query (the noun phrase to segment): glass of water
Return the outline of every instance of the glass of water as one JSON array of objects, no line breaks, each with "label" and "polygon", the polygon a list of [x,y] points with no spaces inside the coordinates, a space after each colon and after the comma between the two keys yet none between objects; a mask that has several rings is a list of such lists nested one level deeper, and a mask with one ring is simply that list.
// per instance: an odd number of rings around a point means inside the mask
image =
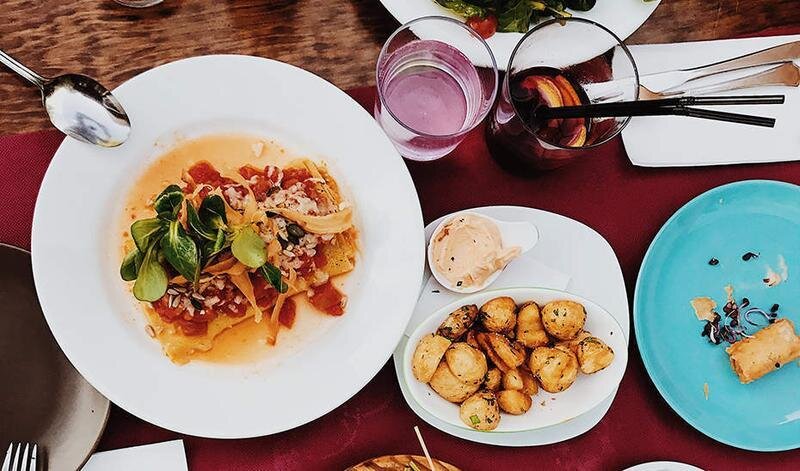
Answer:
[{"label": "glass of water", "polygon": [[403,156],[409,159],[426,161],[438,159],[450,153],[488,114],[496,97],[498,74],[495,58],[485,41],[473,30],[461,22],[450,18],[432,16],[417,19],[405,24],[388,39],[379,56],[376,69],[377,95],[374,112],[375,118]]}]

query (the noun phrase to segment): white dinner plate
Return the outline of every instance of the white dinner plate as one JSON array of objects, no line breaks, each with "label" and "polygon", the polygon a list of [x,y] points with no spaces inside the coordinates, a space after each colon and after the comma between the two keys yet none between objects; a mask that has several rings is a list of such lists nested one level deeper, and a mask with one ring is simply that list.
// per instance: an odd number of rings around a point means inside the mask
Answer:
[{"label": "white dinner plate", "polygon": [[[594,21],[608,28],[624,40],[640,27],[654,11],[661,1],[657,0],[648,2],[641,0],[598,0],[596,6],[588,12],[572,12],[575,17],[584,18]],[[381,0],[386,9],[402,24],[417,18],[434,15],[460,18],[452,12],[431,0]],[[513,50],[522,37],[523,33],[497,33],[491,37],[487,41],[495,56],[498,68],[502,70],[506,69]],[[602,44],[587,44],[579,38],[574,38],[573,42],[563,44],[565,53],[572,52],[575,48],[582,49],[590,48],[599,52],[607,50],[616,45],[609,36],[609,42]]]},{"label": "white dinner plate", "polygon": [[[341,90],[307,71],[279,62],[253,56],[201,56],[157,67],[126,82],[114,91],[130,115],[134,129],[128,142],[116,149],[100,149],[67,138],[58,150],[44,178],[35,209],[32,239],[34,276],[41,305],[53,334],[71,362],[98,391],[132,414],[167,429],[198,436],[228,438],[260,436],[287,430],[318,418],[346,401],[364,386],[385,363],[401,336],[417,299],[424,263],[424,244],[421,211],[414,186],[399,154],[368,113]],[[349,301],[346,315],[327,321],[324,332],[317,332],[288,352],[278,343],[275,354],[242,366],[197,362],[177,367],[162,354],[160,345],[145,334],[145,316],[119,276],[119,240],[114,233],[128,188],[149,163],[178,138],[222,132],[256,134],[273,139],[291,151],[326,162],[354,206],[360,238],[357,266],[344,282]]]},{"label": "white dinner plate", "polygon": [[542,429],[571,420],[595,408],[605,399],[614,394],[625,372],[628,356],[628,345],[621,327],[610,313],[592,301],[564,291],[546,288],[521,287],[494,290],[490,289],[467,296],[433,313],[415,330],[406,343],[403,373],[405,382],[415,401],[435,416],[451,425],[469,431],[473,430],[461,420],[459,407],[436,394],[430,386],[415,379],[411,366],[416,347],[422,337],[434,332],[449,314],[464,305],[473,304],[480,306],[491,299],[501,296],[510,296],[518,305],[532,300],[541,306],[556,300],[570,300],[582,304],[586,310],[585,329],[603,340],[615,353],[613,362],[606,368],[591,375],[579,374],[574,383],[565,391],[555,394],[540,389],[533,399],[533,405],[529,413],[518,415],[502,414],[500,422],[496,429],[488,433],[513,433]]},{"label": "white dinner plate", "polygon": [[[536,209],[513,206],[490,206],[470,210],[503,221],[523,221],[535,224],[541,237],[534,248],[509,264],[497,280],[488,289],[498,289],[537,285],[541,287],[564,290],[594,301],[608,311],[621,326],[627,343],[630,333],[629,306],[621,268],[612,248],[602,236],[584,224],[560,215]],[[604,417],[613,401],[616,391],[591,410],[566,422],[546,428],[524,432],[490,433],[469,430],[454,426],[434,416],[414,400],[403,377],[403,354],[410,335],[430,314],[463,296],[446,291],[432,279],[430,271],[426,269],[424,287],[414,313],[404,336],[393,357],[396,374],[405,400],[414,412],[427,423],[444,432],[474,442],[513,447],[544,445],[568,440],[589,431]],[[425,232],[429,239],[433,231],[449,214],[427,225]]]},{"label": "white dinner plate", "polygon": [[652,462],[640,464],[626,469],[625,471],[703,471],[702,469],[694,466],[678,462],[664,461],[660,461],[656,462]]}]

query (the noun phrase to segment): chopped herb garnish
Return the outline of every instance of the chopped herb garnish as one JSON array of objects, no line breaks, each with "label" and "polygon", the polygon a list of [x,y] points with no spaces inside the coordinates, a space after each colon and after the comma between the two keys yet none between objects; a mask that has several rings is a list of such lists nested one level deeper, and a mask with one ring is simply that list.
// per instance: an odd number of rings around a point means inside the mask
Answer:
[{"label": "chopped herb garnish", "polygon": [[198,309],[202,309],[203,305],[200,302],[200,301],[194,298],[190,298],[191,303],[194,308],[200,310]]},{"label": "chopped herb garnish", "polygon": [[472,425],[476,425],[480,423],[480,418],[476,415],[472,415],[470,418],[470,423],[471,421]]}]

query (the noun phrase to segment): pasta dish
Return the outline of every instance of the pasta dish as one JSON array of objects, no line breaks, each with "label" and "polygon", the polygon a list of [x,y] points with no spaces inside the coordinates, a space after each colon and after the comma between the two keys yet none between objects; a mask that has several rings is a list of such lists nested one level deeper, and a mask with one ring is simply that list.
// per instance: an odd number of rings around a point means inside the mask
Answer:
[{"label": "pasta dish", "polygon": [[[225,172],[207,160],[191,161],[193,151],[183,151],[164,156],[165,179],[163,188],[144,202],[132,201],[131,207],[143,205],[129,217],[150,215],[133,221],[125,239],[125,255],[119,272],[123,280],[132,282],[132,293],[145,307],[148,334],[160,341],[167,356],[176,363],[187,363],[196,353],[211,350],[218,335],[247,319],[266,324],[266,343],[275,346],[281,329],[293,327],[297,308],[294,296],[304,294],[312,306],[328,315],[339,316],[345,313],[347,298],[332,282],[332,278],[353,270],[356,256],[357,233],[353,224],[353,209],[342,197],[338,186],[324,164],[307,159],[291,160],[282,165],[272,161],[265,165],[244,164]],[[252,145],[253,160],[263,160],[264,144]],[[221,146],[227,141],[223,139],[205,144]],[[136,193],[132,200],[142,200],[143,195]],[[227,144],[240,144],[235,139]]]}]

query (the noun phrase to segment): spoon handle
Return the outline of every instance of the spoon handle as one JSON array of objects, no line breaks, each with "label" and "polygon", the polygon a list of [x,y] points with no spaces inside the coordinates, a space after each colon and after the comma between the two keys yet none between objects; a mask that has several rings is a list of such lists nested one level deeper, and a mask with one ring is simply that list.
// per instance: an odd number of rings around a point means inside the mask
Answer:
[{"label": "spoon handle", "polygon": [[25,66],[0,49],[0,62],[16,73],[41,89],[43,88],[46,81],[44,78],[32,70]]}]

